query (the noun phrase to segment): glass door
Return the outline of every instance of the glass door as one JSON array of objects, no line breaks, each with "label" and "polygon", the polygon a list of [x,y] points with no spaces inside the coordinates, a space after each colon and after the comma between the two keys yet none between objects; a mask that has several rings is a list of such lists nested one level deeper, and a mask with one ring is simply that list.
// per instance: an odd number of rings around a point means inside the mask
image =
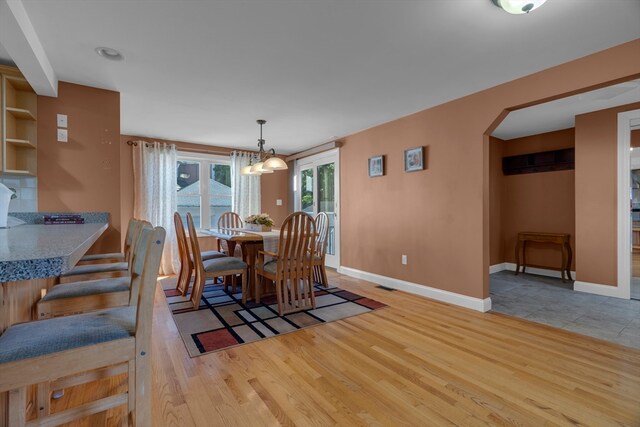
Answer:
[{"label": "glass door", "polygon": [[314,156],[299,160],[296,169],[296,187],[300,190],[296,192],[296,209],[306,212],[315,217],[320,212],[327,213],[329,220],[329,227],[326,260],[326,265],[333,268],[339,268],[339,256],[339,159],[337,149]]}]

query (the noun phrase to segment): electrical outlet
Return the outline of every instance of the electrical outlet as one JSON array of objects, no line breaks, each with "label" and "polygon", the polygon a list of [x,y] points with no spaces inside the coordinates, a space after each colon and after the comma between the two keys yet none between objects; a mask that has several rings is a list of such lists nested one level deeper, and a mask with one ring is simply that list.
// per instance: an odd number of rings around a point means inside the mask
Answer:
[{"label": "electrical outlet", "polygon": [[276,205],[278,206],[282,206],[283,204],[283,203],[282,199],[277,199],[276,201]]},{"label": "electrical outlet", "polygon": [[407,260],[407,255],[402,255],[402,263],[403,265],[407,265],[408,261]]},{"label": "electrical outlet", "polygon": [[61,114],[57,114],[57,127],[60,128],[67,128],[68,126],[67,115]]},{"label": "electrical outlet", "polygon": [[68,142],[68,133],[67,129],[58,129],[57,132],[57,141],[60,142]]}]

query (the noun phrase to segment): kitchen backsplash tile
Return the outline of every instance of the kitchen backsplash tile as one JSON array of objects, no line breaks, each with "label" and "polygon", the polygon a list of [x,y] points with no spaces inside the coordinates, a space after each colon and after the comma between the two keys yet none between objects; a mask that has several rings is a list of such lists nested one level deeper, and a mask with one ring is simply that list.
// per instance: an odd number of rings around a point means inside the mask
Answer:
[{"label": "kitchen backsplash tile", "polygon": [[0,182],[7,186],[7,187],[15,189],[17,198],[11,200],[9,207],[9,212],[37,212],[37,177],[31,177],[0,176]]}]

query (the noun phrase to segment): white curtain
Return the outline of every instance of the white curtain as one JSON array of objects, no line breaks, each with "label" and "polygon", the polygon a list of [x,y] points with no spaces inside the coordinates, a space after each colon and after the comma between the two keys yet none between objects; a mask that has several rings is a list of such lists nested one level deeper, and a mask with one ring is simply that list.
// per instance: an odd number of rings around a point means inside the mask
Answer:
[{"label": "white curtain", "polygon": [[175,145],[169,145],[165,143],[137,141],[137,146],[133,146],[134,192],[134,217],[148,221],[155,226],[164,227],[167,233],[161,264],[160,274],[172,274],[178,271],[179,263],[176,237],[173,220],[173,214],[177,210],[176,193],[177,181],[176,177],[177,161]]},{"label": "white curtain", "polygon": [[239,214],[243,221],[250,215],[261,213],[261,199],[260,176],[250,175],[241,175],[241,169],[245,166],[249,165],[251,154],[246,152],[233,152],[231,155],[231,168],[232,210]]}]

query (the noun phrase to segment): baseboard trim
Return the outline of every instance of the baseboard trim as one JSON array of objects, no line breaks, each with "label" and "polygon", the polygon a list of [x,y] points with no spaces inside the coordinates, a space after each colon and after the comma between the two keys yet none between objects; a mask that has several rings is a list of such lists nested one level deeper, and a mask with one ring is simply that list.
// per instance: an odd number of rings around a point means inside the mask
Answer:
[{"label": "baseboard trim", "polygon": [[506,263],[501,263],[499,264],[491,265],[489,270],[489,274],[492,274],[497,273],[502,271],[507,270],[507,268]]},{"label": "baseboard trim", "polygon": [[491,298],[480,299],[427,286],[401,280],[368,272],[342,266],[336,270],[340,273],[352,277],[368,281],[376,284],[410,293],[474,310],[484,312],[491,310]]},{"label": "baseboard trim", "polygon": [[621,290],[618,286],[614,286],[592,283],[580,281],[574,281],[574,291],[589,293],[604,296],[628,299],[630,298],[630,295],[624,295],[624,290]]},{"label": "baseboard trim", "polygon": [[[556,278],[561,278],[561,272],[559,271],[533,267],[526,267],[526,273]],[[515,272],[516,268],[516,264],[514,263],[505,262],[505,263],[490,266],[489,274],[491,274],[506,270]],[[572,271],[571,274],[575,279],[575,271]]]}]

